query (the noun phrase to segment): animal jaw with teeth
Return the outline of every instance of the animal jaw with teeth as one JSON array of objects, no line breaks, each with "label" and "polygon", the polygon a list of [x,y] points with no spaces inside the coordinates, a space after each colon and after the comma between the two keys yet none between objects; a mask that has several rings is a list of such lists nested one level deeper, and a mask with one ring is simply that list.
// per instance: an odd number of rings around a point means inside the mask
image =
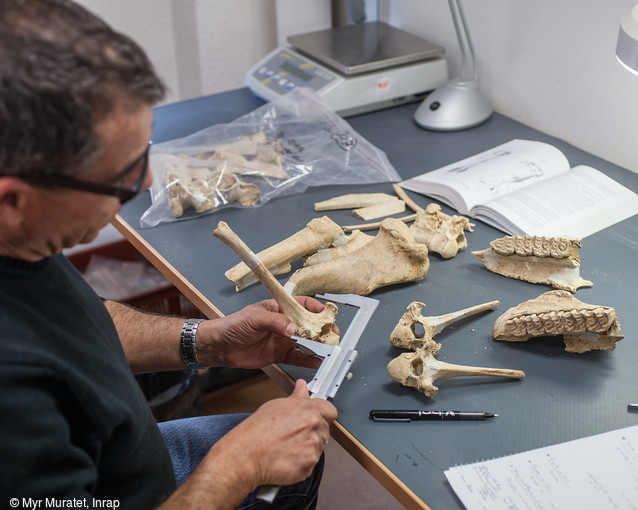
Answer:
[{"label": "animal jaw with teeth", "polygon": [[611,307],[587,304],[577,299],[567,291],[556,290],[547,292],[535,299],[526,301],[508,310],[496,320],[493,329],[494,340],[515,342],[526,341],[533,337],[548,336],[563,336],[567,352],[583,353],[593,350],[614,350],[616,343],[625,337],[618,333],[620,326],[615,310]]},{"label": "animal jaw with teeth", "polygon": [[492,241],[489,249],[471,252],[490,270],[506,277],[550,285],[558,289],[574,292],[580,287],[589,287],[594,284],[590,281],[584,280],[580,275],[580,240],[566,237],[508,236]]}]

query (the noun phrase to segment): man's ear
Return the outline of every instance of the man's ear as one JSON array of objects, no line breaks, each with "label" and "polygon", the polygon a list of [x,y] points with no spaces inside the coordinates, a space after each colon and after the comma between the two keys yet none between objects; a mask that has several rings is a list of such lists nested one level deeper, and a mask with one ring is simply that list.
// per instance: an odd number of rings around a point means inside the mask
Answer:
[{"label": "man's ear", "polygon": [[13,177],[4,176],[0,178],[0,225],[4,225],[10,227],[14,227],[18,225],[23,221],[29,194],[29,188],[27,184],[20,180]]}]

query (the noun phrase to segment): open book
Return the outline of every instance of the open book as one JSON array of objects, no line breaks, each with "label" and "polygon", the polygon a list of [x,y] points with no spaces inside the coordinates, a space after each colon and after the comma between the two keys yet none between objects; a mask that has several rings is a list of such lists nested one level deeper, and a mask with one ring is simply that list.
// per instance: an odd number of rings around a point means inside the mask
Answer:
[{"label": "open book", "polygon": [[638,213],[638,195],[594,168],[582,165],[572,168],[565,156],[558,148],[543,142],[516,139],[476,155],[400,183],[403,188],[430,196],[454,208],[461,214],[476,218],[511,235],[569,236],[583,238],[630,217]]}]

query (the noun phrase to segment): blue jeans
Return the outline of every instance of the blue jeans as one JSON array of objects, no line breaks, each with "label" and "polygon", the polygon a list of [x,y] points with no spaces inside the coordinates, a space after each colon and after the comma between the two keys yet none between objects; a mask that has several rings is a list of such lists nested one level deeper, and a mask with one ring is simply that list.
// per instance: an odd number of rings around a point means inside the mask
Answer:
[{"label": "blue jeans", "polygon": [[[195,469],[214,443],[250,414],[236,414],[234,415],[218,415],[189,418],[159,423],[159,427],[169,451],[173,464],[178,486],[182,484]],[[282,487],[272,504],[255,499],[256,491],[250,494],[238,508],[241,509],[262,510],[310,510],[316,507],[318,490],[323,470],[323,455],[310,477],[302,482],[294,485]]]}]

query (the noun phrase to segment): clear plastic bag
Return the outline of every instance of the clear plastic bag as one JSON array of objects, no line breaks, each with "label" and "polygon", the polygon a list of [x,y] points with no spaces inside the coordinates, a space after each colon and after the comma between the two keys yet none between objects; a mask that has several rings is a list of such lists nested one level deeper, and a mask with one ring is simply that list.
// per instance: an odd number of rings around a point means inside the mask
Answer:
[{"label": "clear plastic bag", "polygon": [[309,186],[398,182],[401,178],[384,153],[362,137],[344,120],[328,108],[311,89],[297,89],[227,124],[214,125],[186,137],[154,145],[151,154],[151,166],[154,176],[151,192],[152,204],[140,219],[141,227],[150,227],[166,222],[195,217],[229,207],[258,207],[273,198],[304,192]]}]

